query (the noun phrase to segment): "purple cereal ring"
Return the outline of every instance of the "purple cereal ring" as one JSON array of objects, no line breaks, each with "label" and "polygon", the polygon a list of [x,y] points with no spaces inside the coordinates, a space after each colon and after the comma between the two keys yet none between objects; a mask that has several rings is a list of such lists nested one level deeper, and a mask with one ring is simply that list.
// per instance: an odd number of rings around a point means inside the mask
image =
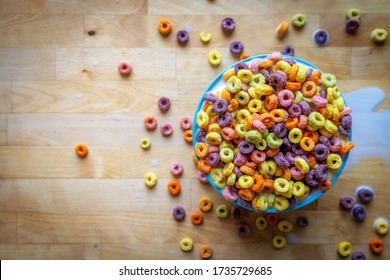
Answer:
[{"label": "purple cereal ring", "polygon": [[304,174],[295,166],[294,166],[290,168],[291,175],[293,179],[299,181],[299,180],[303,180],[305,176],[305,174]]},{"label": "purple cereal ring", "polygon": [[318,161],[322,161],[326,159],[328,155],[328,147],[323,144],[319,143],[317,144],[316,144],[313,150],[313,154]]},{"label": "purple cereal ring", "polygon": [[364,253],[360,251],[355,251],[357,252],[353,252],[351,256],[351,260],[366,260],[366,257]]},{"label": "purple cereal ring", "polygon": [[240,142],[238,146],[239,150],[242,154],[247,155],[251,153],[254,149],[254,145],[251,143],[245,140],[244,140]]},{"label": "purple cereal ring", "polygon": [[169,123],[165,123],[161,125],[160,129],[164,137],[165,136],[170,136],[173,132],[173,128],[171,124]]},{"label": "purple cereal ring", "polygon": [[247,212],[244,208],[237,206],[232,206],[231,209],[231,216],[232,218],[237,220],[241,220],[245,218],[247,214]]},{"label": "purple cereal ring", "polygon": [[178,176],[182,174],[183,170],[183,166],[182,164],[178,162],[174,162],[173,164],[172,162],[171,169],[170,167],[172,173],[174,176]]},{"label": "purple cereal ring", "polygon": [[296,206],[297,200],[295,196],[292,196],[289,200],[289,207],[287,208],[292,208]]},{"label": "purple cereal ring", "polygon": [[236,63],[234,67],[234,70],[236,74],[241,70],[243,70],[248,69],[248,65],[244,62],[240,61]]},{"label": "purple cereal ring", "polygon": [[252,207],[251,201],[246,201],[244,200],[239,196],[237,201],[239,205],[242,205],[240,206],[248,208]]},{"label": "purple cereal ring", "polygon": [[374,193],[371,187],[365,186],[361,186],[356,189],[355,194],[358,200],[362,203],[366,204],[371,202],[374,197]]},{"label": "purple cereal ring", "polygon": [[259,73],[259,64],[261,60],[259,59],[255,59],[251,60],[249,67],[249,68],[253,74],[255,74]]},{"label": "purple cereal ring", "polygon": [[330,143],[329,150],[332,152],[336,152],[340,151],[341,147],[342,149],[342,144],[340,139],[337,137],[333,137],[330,139]]},{"label": "purple cereal ring", "polygon": [[328,165],[326,164],[319,164],[316,170],[315,171],[314,177],[319,181],[321,182],[326,180],[328,177],[329,171],[330,169]]},{"label": "purple cereal ring", "polygon": [[310,81],[311,79],[311,74],[312,74],[314,70],[312,68],[308,68],[307,71],[306,77],[305,81]]},{"label": "purple cereal ring", "polygon": [[288,44],[282,49],[281,53],[284,55],[294,56],[295,52],[294,47],[293,49],[292,45]]},{"label": "purple cereal ring", "polygon": [[291,143],[287,137],[283,137],[282,139],[283,143],[281,147],[281,148],[284,152],[285,153],[290,151],[291,149]]},{"label": "purple cereal ring", "polygon": [[230,45],[230,49],[231,53],[235,55],[239,55],[243,52],[244,48],[244,47],[241,41],[237,40],[234,40]]},{"label": "purple cereal ring", "polygon": [[330,145],[330,142],[328,138],[325,136],[321,135],[319,138],[319,142],[322,144],[323,144],[327,147],[331,146]]},{"label": "purple cereal ring", "polygon": [[340,116],[341,118],[345,116],[346,115],[350,114],[352,111],[353,110],[349,107],[346,107],[340,112]]},{"label": "purple cereal ring", "polygon": [[294,64],[296,64],[296,61],[292,58],[287,57],[283,58],[283,60],[284,61],[288,63],[292,66]]},{"label": "purple cereal ring", "polygon": [[244,238],[248,237],[249,236],[251,231],[250,229],[250,225],[244,222],[240,223],[239,222],[236,226],[237,233],[239,237]]},{"label": "purple cereal ring", "polygon": [[354,197],[350,196],[342,196],[340,199],[339,203],[342,208],[346,210],[350,210],[355,205],[355,201]]},{"label": "purple cereal ring", "polygon": [[317,95],[316,95],[312,97],[312,101],[314,105],[315,104],[318,107],[322,108],[327,106],[328,102],[328,100],[327,99]]},{"label": "purple cereal ring", "polygon": [[350,17],[346,22],[346,31],[349,33],[355,33],[358,29],[360,26],[360,21],[359,19],[355,17]]},{"label": "purple cereal ring", "polygon": [[161,111],[164,112],[168,111],[171,105],[170,99],[167,97],[163,97],[159,98],[158,102],[158,106]]},{"label": "purple cereal ring", "polygon": [[365,219],[367,215],[366,210],[364,206],[359,204],[355,204],[352,209],[351,212],[352,217],[355,221],[360,222],[361,222]]},{"label": "purple cereal ring", "polygon": [[291,152],[297,155],[303,155],[304,153],[303,149],[302,148],[299,144],[294,144],[292,145],[291,146]]},{"label": "purple cereal ring", "polygon": [[319,182],[315,177],[315,170],[311,169],[310,171],[306,173],[305,178],[305,182],[311,187],[316,187],[319,183]]},{"label": "purple cereal ring", "polygon": [[290,164],[282,152],[280,152],[274,156],[274,160],[277,165],[282,168],[286,168],[290,167]]},{"label": "purple cereal ring", "polygon": [[352,116],[349,114],[346,115],[341,118],[341,125],[345,130],[349,130],[352,126]]},{"label": "purple cereal ring", "polygon": [[185,211],[184,207],[183,207],[179,205],[175,207],[174,208],[172,213],[175,219],[175,220],[180,221],[182,221],[185,217]]},{"label": "purple cereal ring", "polygon": [[236,175],[238,177],[242,176],[243,174],[240,170],[238,166],[235,166],[233,170],[233,171]]},{"label": "purple cereal ring", "polygon": [[223,189],[222,193],[224,198],[228,201],[230,202],[234,202],[238,198],[238,194],[237,193],[233,191],[234,187],[228,186],[224,188]]},{"label": "purple cereal ring", "polygon": [[296,222],[296,223],[298,227],[302,227],[302,228],[307,226],[309,223],[308,219],[306,217],[302,216],[298,216]]},{"label": "purple cereal ring", "polygon": [[219,125],[222,127],[230,126],[231,125],[233,121],[233,117],[232,116],[229,112],[225,112],[225,113],[219,115],[218,120]]},{"label": "purple cereal ring", "polygon": [[306,116],[308,116],[311,112],[311,108],[309,104],[305,101],[301,101],[297,104],[301,107],[302,111],[302,114]]},{"label": "purple cereal ring", "polygon": [[287,128],[285,124],[283,123],[278,123],[274,124],[272,128],[274,133],[277,137],[282,138],[285,136],[286,136],[287,132]]},{"label": "purple cereal ring", "polygon": [[247,157],[244,154],[239,151],[240,152],[238,152],[234,155],[233,162],[235,165],[236,166],[241,167],[239,166],[245,165],[243,164],[247,161]]},{"label": "purple cereal ring", "polygon": [[222,114],[226,112],[228,107],[228,102],[224,99],[218,99],[214,104],[214,112],[218,114]]},{"label": "purple cereal ring", "polygon": [[289,106],[288,111],[289,115],[294,118],[297,117],[299,117],[302,113],[302,108],[297,104],[291,104],[293,105]]},{"label": "purple cereal ring", "polygon": [[329,42],[330,37],[328,32],[326,30],[320,29],[316,29],[318,30],[315,30],[312,36],[312,39],[314,43],[320,46],[324,46],[328,44]]},{"label": "purple cereal ring", "polygon": [[269,83],[275,88],[284,88],[284,85],[285,87],[287,81],[287,77],[285,73],[281,71],[278,71],[271,73],[269,79]]},{"label": "purple cereal ring", "polygon": [[327,97],[327,90],[325,88],[321,88],[319,93],[321,97],[326,99]]},{"label": "purple cereal ring", "polygon": [[294,165],[296,158],[300,157],[299,156],[291,152],[287,152],[285,155],[285,157],[290,164],[293,165]]},{"label": "purple cereal ring", "polygon": [[181,44],[186,44],[189,40],[189,35],[187,31],[185,30],[179,30],[176,36],[177,37],[177,41]]},{"label": "purple cereal ring", "polygon": [[209,163],[212,167],[217,167],[218,163],[219,165],[220,160],[220,156],[219,152],[213,152],[208,155],[208,159]]},{"label": "purple cereal ring", "polygon": [[287,89],[283,89],[285,90],[281,90],[278,94],[278,97],[279,103],[282,107],[286,108],[292,105],[294,101],[295,96],[294,96],[293,92]]},{"label": "purple cereal ring", "polygon": [[205,92],[204,99],[209,102],[214,103],[218,100],[218,98],[215,94],[211,92],[207,92],[206,94]]},{"label": "purple cereal ring", "polygon": [[341,125],[338,126],[338,131],[339,131],[341,135],[348,137],[350,136],[350,133],[345,129],[343,129],[345,128]]},{"label": "purple cereal ring", "polygon": [[224,18],[221,22],[221,27],[224,32],[233,32],[235,28],[236,25],[233,19],[231,18]]},{"label": "purple cereal ring", "polygon": [[201,142],[205,143],[205,138],[207,133],[203,130],[198,130],[196,133],[195,137],[196,137],[197,142]]},{"label": "purple cereal ring", "polygon": [[197,176],[199,181],[202,183],[207,183],[208,181],[206,176],[205,173],[202,172],[198,170]]}]

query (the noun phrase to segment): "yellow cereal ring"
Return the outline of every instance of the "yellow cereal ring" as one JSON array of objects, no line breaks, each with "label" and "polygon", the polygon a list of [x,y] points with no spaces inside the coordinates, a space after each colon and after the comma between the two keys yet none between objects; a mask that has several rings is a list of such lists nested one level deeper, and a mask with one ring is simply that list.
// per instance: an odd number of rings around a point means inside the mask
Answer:
[{"label": "yellow cereal ring", "polygon": [[342,164],[342,160],[340,156],[337,154],[332,153],[328,155],[326,160],[327,164],[328,165],[330,169],[334,169],[335,170],[340,168]]},{"label": "yellow cereal ring", "polygon": [[253,185],[254,181],[254,180],[251,176],[247,175],[243,175],[239,177],[238,182],[239,186],[242,188],[249,188]]},{"label": "yellow cereal ring", "polygon": [[302,182],[298,181],[297,181],[293,183],[292,188],[291,190],[293,195],[299,198],[302,197],[305,193],[305,186]]},{"label": "yellow cereal ring", "polygon": [[252,72],[250,70],[246,69],[242,69],[238,71],[237,76],[240,80],[240,81],[244,83],[248,83],[252,81]]},{"label": "yellow cereal ring", "polygon": [[272,244],[276,249],[280,249],[286,246],[287,242],[285,236],[281,235],[275,235],[272,240]]},{"label": "yellow cereal ring", "polygon": [[305,173],[309,172],[310,168],[309,164],[303,159],[299,157],[297,159],[296,157],[294,164],[301,172],[305,174]]},{"label": "yellow cereal ring", "polygon": [[352,246],[350,242],[346,241],[343,241],[338,244],[337,251],[338,252],[340,256],[345,257],[349,256],[352,252]]},{"label": "yellow cereal ring", "polygon": [[206,143],[210,145],[219,145],[221,143],[222,139],[221,135],[215,132],[211,132],[206,134]]},{"label": "yellow cereal ring", "polygon": [[286,220],[282,220],[278,222],[277,227],[280,232],[288,233],[292,231],[293,227],[293,225],[290,221]]},{"label": "yellow cereal ring", "polygon": [[261,216],[260,216],[256,218],[255,223],[256,227],[260,230],[264,230],[268,227],[268,223],[265,217]]},{"label": "yellow cereal ring", "polygon": [[280,192],[278,193],[283,193],[288,192],[289,188],[290,188],[289,183],[286,179],[282,178],[276,178],[274,181],[274,187],[275,191]]},{"label": "yellow cereal ring", "polygon": [[149,172],[144,175],[144,182],[147,187],[151,188],[155,186],[157,182],[157,178],[158,179],[155,173]]},{"label": "yellow cereal ring", "polygon": [[192,239],[187,237],[188,238],[183,238],[180,242],[180,246],[181,250],[185,251],[183,252],[188,252],[192,250],[193,246],[193,242]]},{"label": "yellow cereal ring", "polygon": [[287,209],[289,206],[289,200],[285,197],[281,196],[277,196],[276,195],[275,200],[273,205],[275,209],[279,211],[283,211]]},{"label": "yellow cereal ring", "polygon": [[198,111],[200,112],[197,114],[196,122],[199,128],[203,129],[206,128],[209,123],[209,116],[206,112],[202,111]]},{"label": "yellow cereal ring", "polygon": [[208,60],[210,64],[215,66],[219,65],[222,61],[222,56],[220,52],[216,50],[213,50],[209,52],[208,56]]},{"label": "yellow cereal ring", "polygon": [[211,33],[206,33],[202,32],[198,35],[200,36],[200,40],[204,43],[206,44],[210,42],[212,37]]},{"label": "yellow cereal ring", "polygon": [[282,71],[288,75],[290,72],[291,67],[289,63],[285,61],[281,60],[277,62],[275,66],[276,68],[277,69]]}]

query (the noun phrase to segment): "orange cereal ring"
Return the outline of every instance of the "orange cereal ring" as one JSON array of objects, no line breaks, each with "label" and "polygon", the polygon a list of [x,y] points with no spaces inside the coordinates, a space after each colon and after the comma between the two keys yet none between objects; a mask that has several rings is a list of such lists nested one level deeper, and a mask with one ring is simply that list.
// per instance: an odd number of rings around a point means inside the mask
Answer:
[{"label": "orange cereal ring", "polygon": [[177,180],[173,179],[168,182],[168,189],[169,193],[173,196],[176,196],[180,194],[181,190],[181,183]]},{"label": "orange cereal ring", "polygon": [[192,143],[192,130],[186,130],[185,132],[184,130],[183,137],[185,141],[185,142],[190,143]]},{"label": "orange cereal ring", "polygon": [[311,138],[307,137],[302,137],[301,141],[299,143],[301,147],[304,151],[308,151],[309,152],[313,150],[315,145],[314,141]]},{"label": "orange cereal ring", "polygon": [[286,82],[285,89],[292,90],[290,91],[300,90],[302,85],[301,83],[297,82]]},{"label": "orange cereal ring", "polygon": [[250,55],[246,53],[242,53],[239,57],[239,60],[242,60],[250,57]]},{"label": "orange cereal ring", "polygon": [[384,244],[382,240],[378,238],[373,238],[369,243],[369,248],[373,254],[379,254],[383,252],[384,248]]},{"label": "orange cereal ring", "polygon": [[196,143],[195,152],[198,157],[202,159],[206,157],[208,153],[208,147],[205,143],[201,142]]},{"label": "orange cereal ring", "polygon": [[279,148],[275,149],[268,149],[266,152],[266,156],[269,157],[273,157],[277,154],[279,153]]},{"label": "orange cereal ring", "polygon": [[198,168],[201,172],[208,173],[210,172],[212,167],[211,167],[210,163],[206,160],[205,159],[201,159],[198,163],[198,165],[197,163]]},{"label": "orange cereal ring", "polygon": [[228,81],[229,79],[230,78],[236,74],[234,68],[232,68],[228,70],[223,74],[223,77],[224,81]]},{"label": "orange cereal ring", "polygon": [[203,215],[199,212],[193,212],[191,215],[191,220],[192,224],[197,225],[199,225],[203,223]]},{"label": "orange cereal ring", "polygon": [[279,103],[278,97],[274,94],[269,94],[271,95],[266,96],[265,100],[265,104],[264,105],[267,110],[271,111],[277,108]]},{"label": "orange cereal ring", "polygon": [[87,156],[88,152],[88,147],[84,144],[77,144],[74,149],[75,149],[76,154],[80,157],[83,158]]},{"label": "orange cereal ring", "polygon": [[253,197],[254,199],[255,194],[256,193],[249,189],[240,189],[238,192],[239,195],[243,200],[248,201],[252,201]]},{"label": "orange cereal ring", "polygon": [[200,198],[199,203],[199,207],[202,212],[209,212],[212,208],[213,204],[210,198],[206,196],[204,196]]},{"label": "orange cereal ring", "polygon": [[312,81],[317,85],[321,85],[321,83],[320,79],[322,75],[322,73],[320,71],[316,70],[314,71],[313,71],[310,77],[311,81]]},{"label": "orange cereal ring", "polygon": [[[295,64],[293,64],[290,69],[288,76],[288,80],[291,82],[295,82],[296,80],[296,76],[299,69],[299,65]],[[287,87],[287,84],[286,85]]]},{"label": "orange cereal ring", "polygon": [[221,96],[221,98],[225,99],[227,102],[230,102],[231,98],[232,100],[231,94],[225,87],[222,91]]},{"label": "orange cereal ring", "polygon": [[264,187],[264,180],[263,176],[258,174],[254,174],[252,177],[254,181],[253,185],[250,188],[252,191],[257,193],[262,191]]},{"label": "orange cereal ring", "polygon": [[195,152],[193,152],[192,157],[193,161],[195,165],[198,165],[198,161],[199,161],[196,156]]},{"label": "orange cereal ring", "polygon": [[331,187],[331,183],[329,179],[325,179],[327,180],[320,182],[318,186],[321,190],[326,191],[328,191]]},{"label": "orange cereal ring", "polygon": [[354,143],[350,142],[346,142],[348,143],[345,143],[342,147],[339,152],[340,155],[343,156],[351,150],[355,146]]},{"label": "orange cereal ring", "polygon": [[160,19],[160,21],[158,23],[158,31],[163,35],[168,35],[172,30],[172,25],[170,20],[163,18],[164,19]]},{"label": "orange cereal ring", "polygon": [[259,63],[259,68],[269,68],[273,67],[273,61],[269,60],[261,60]]},{"label": "orange cereal ring", "polygon": [[251,176],[255,174],[255,170],[245,165],[243,165],[238,169],[243,173]]},{"label": "orange cereal ring", "polygon": [[260,121],[268,128],[272,127],[275,123],[275,116],[273,114],[269,113],[265,113],[260,115]]},{"label": "orange cereal ring", "polygon": [[319,111],[326,119],[328,116],[328,111],[326,107],[318,107],[315,109],[318,113]]},{"label": "orange cereal ring", "polygon": [[145,117],[144,121],[144,125],[147,130],[154,130],[157,126],[157,118],[154,116],[148,116],[146,117]]},{"label": "orange cereal ring", "polygon": [[264,185],[263,192],[269,193],[273,193],[274,191],[274,180],[272,179],[267,178],[265,179],[264,180]]},{"label": "orange cereal ring", "polygon": [[286,126],[288,130],[290,130],[296,127],[297,127],[297,126],[299,122],[299,118],[293,118],[289,117],[285,123]]},{"label": "orange cereal ring", "polygon": [[237,100],[235,99],[231,99],[228,106],[228,112],[232,112],[236,110],[238,108],[239,104]]},{"label": "orange cereal ring", "polygon": [[313,154],[309,154],[308,156],[307,154],[307,158],[309,162],[309,166],[312,168],[316,163],[316,159],[314,155]]},{"label": "orange cereal ring", "polygon": [[282,178],[283,178],[289,181],[291,178],[291,170],[288,168],[283,168],[282,171]]},{"label": "orange cereal ring", "polygon": [[244,127],[246,130],[247,131],[252,130],[253,117],[252,115],[248,115],[245,119],[244,123]]},{"label": "orange cereal ring", "polygon": [[314,143],[317,144],[319,140],[319,135],[317,131],[313,131],[305,130],[303,133],[303,137],[307,137],[313,140]]},{"label": "orange cereal ring", "polygon": [[201,258],[204,259],[209,259],[212,255],[212,250],[210,246],[206,244],[203,244],[200,248],[199,253]]},{"label": "orange cereal ring", "polygon": [[208,107],[211,105],[212,105],[214,104],[208,101],[207,101],[205,102],[204,103],[202,107],[202,109],[205,113],[206,112]]},{"label": "orange cereal ring", "polygon": [[260,197],[259,195],[255,195],[255,196],[252,200],[251,202],[252,206],[255,210],[260,210],[260,209],[257,204],[257,202]]},{"label": "orange cereal ring", "polygon": [[317,86],[315,82],[311,81],[307,81],[303,83],[301,89],[302,94],[306,97],[313,97],[317,92]]},{"label": "orange cereal ring", "polygon": [[287,21],[282,21],[282,23],[280,23],[276,30],[276,34],[278,37],[282,37],[285,33],[287,30],[289,26],[289,22]]}]

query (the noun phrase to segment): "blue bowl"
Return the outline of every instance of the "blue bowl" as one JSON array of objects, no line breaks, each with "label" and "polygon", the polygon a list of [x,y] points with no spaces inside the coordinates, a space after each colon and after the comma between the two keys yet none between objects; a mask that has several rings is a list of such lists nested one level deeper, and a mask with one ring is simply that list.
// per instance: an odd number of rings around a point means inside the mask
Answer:
[{"label": "blue bowl", "polygon": [[[193,144],[194,150],[197,143],[198,143],[195,137],[196,133],[199,129],[196,122],[196,118],[199,111],[201,110],[204,103],[204,95],[208,92],[215,92],[222,89],[225,85],[225,81],[223,79],[223,74],[230,69],[234,68],[235,64],[233,64],[220,73],[208,86],[205,90],[201,97],[199,102],[194,116],[192,132],[193,132]],[[297,199],[295,203],[290,204],[290,206],[282,212],[297,210],[315,201],[321,197],[325,192],[317,188],[313,188],[309,194],[303,199]],[[269,213],[281,213],[272,207],[270,207],[265,211],[260,211],[253,208],[252,206],[248,207],[244,205],[238,199],[233,203],[239,206],[247,209],[254,212]],[[293,58],[297,64],[316,70],[322,71],[312,64],[296,57],[292,57],[285,55],[282,57],[287,58],[285,57]],[[347,161],[349,152],[343,158],[342,166],[340,167],[331,180],[333,186],[341,174]],[[207,180],[213,187],[216,191],[222,195],[222,189],[218,188],[209,174],[206,174]],[[245,62],[249,62],[254,59],[264,59],[269,55],[267,54],[260,55],[254,56],[241,61]],[[352,128],[350,134],[347,141],[351,141],[352,137]],[[345,107],[347,105],[344,100]]]}]

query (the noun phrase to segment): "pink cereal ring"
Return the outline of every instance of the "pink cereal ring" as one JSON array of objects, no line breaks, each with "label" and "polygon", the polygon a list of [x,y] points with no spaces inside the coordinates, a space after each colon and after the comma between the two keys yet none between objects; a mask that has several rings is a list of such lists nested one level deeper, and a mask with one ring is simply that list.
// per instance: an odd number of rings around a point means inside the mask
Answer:
[{"label": "pink cereal ring", "polygon": [[242,89],[244,92],[248,92],[249,87],[250,86],[244,83],[242,83]]},{"label": "pink cereal ring", "polygon": [[328,100],[320,96],[316,95],[312,97],[312,100],[313,104],[314,104],[318,107],[322,108],[327,106],[328,102]]},{"label": "pink cereal ring", "polygon": [[352,111],[353,110],[349,107],[345,107],[344,110],[343,109],[340,113],[340,118],[344,117],[346,115],[350,114]]},{"label": "pink cereal ring", "polygon": [[252,161],[257,164],[261,163],[261,162],[265,161],[266,157],[266,153],[262,151],[255,149],[251,154],[250,156]]},{"label": "pink cereal ring", "polygon": [[262,133],[266,130],[266,126],[259,120],[253,120],[252,125],[255,129]]},{"label": "pink cereal ring", "polygon": [[302,180],[304,179],[305,175],[306,174],[303,174],[296,166],[292,166],[290,170],[292,178],[297,181]]},{"label": "pink cereal ring", "polygon": [[192,122],[191,117],[187,116],[184,116],[180,118],[180,125],[181,129],[185,131],[186,130],[188,130],[192,128]]},{"label": "pink cereal ring", "polygon": [[130,74],[132,70],[132,67],[128,61],[124,60],[125,61],[120,62],[118,66],[118,70],[120,74],[120,75],[125,76],[131,75]]},{"label": "pink cereal ring", "polygon": [[208,181],[206,176],[204,175],[206,174],[200,171],[199,170],[197,174],[198,180],[202,183],[207,183]]},{"label": "pink cereal ring", "polygon": [[260,59],[254,59],[252,60],[251,61],[249,67],[249,68],[253,74],[255,74],[259,73],[259,67]]},{"label": "pink cereal ring", "polygon": [[275,64],[283,58],[281,53],[279,52],[272,52],[268,57],[267,59],[271,60]]},{"label": "pink cereal ring", "polygon": [[224,127],[221,131],[222,138],[226,140],[230,141],[234,139],[236,135],[235,130],[230,127]]},{"label": "pink cereal ring", "polygon": [[300,115],[299,118],[299,122],[297,126],[298,128],[302,129],[306,127],[307,123],[307,119],[308,119],[306,115]]},{"label": "pink cereal ring", "polygon": [[172,173],[174,176],[178,176],[182,174],[183,170],[183,168],[182,164],[178,162],[174,162],[173,164],[172,162],[171,169],[170,167]]},{"label": "pink cereal ring", "polygon": [[160,128],[163,135],[165,136],[169,136],[173,133],[173,129],[172,125],[168,123],[163,123],[165,124],[162,124]]},{"label": "pink cereal ring", "polygon": [[226,200],[230,202],[234,202],[238,197],[238,193],[234,192],[233,187],[228,186],[223,189],[223,196]]},{"label": "pink cereal ring", "polygon": [[209,146],[208,147],[208,154],[210,154],[215,152],[219,153],[219,151],[220,151],[218,146],[211,145]]},{"label": "pink cereal ring", "polygon": [[278,94],[278,97],[279,103],[282,107],[286,108],[293,104],[295,96],[294,96],[293,92],[287,89],[283,89],[285,90],[281,90]]}]

